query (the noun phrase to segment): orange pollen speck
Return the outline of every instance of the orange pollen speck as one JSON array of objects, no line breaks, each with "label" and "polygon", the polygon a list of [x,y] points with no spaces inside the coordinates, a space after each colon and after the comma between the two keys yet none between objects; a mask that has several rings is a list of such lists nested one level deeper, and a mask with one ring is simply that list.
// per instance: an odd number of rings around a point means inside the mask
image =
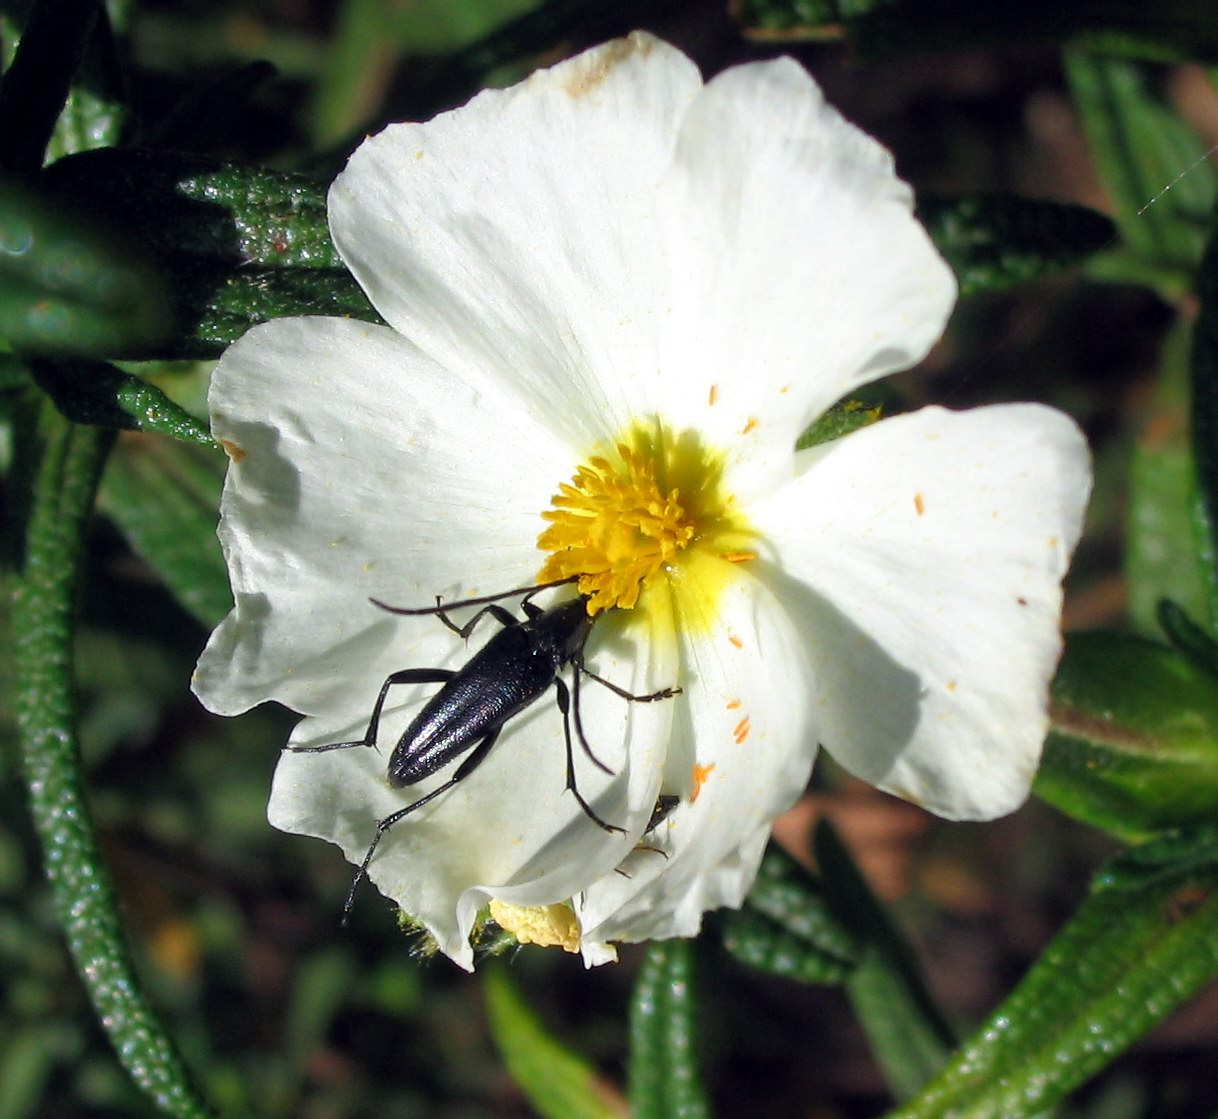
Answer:
[{"label": "orange pollen speck", "polygon": [[731,644],[738,649],[743,648],[743,641],[735,635],[729,635],[728,639]]},{"label": "orange pollen speck", "polygon": [[750,721],[747,716],[736,725],[733,731],[733,736],[737,744],[741,744],[748,738],[750,727]]},{"label": "orange pollen speck", "polygon": [[750,417],[745,424],[741,431],[741,435],[747,435],[759,426],[759,422],[756,418]]},{"label": "orange pollen speck", "polygon": [[710,387],[708,397],[708,403],[711,407],[716,404],[718,397],[718,385],[713,383]]},{"label": "orange pollen speck", "polygon": [[720,558],[731,563],[743,563],[750,562],[758,558],[758,553],[754,551],[739,550],[721,553]]},{"label": "orange pollen speck", "polygon": [[919,516],[923,515],[925,511],[925,504],[923,496],[920,492],[914,495],[914,505],[916,512]]},{"label": "orange pollen speck", "polygon": [[713,771],[716,767],[714,763],[706,766],[694,765],[692,772],[693,787],[690,796],[689,801],[692,805],[698,798],[702,787]]},{"label": "orange pollen speck", "polygon": [[733,699],[726,704],[727,710],[734,710],[738,709],[742,706],[742,702],[738,699]]}]

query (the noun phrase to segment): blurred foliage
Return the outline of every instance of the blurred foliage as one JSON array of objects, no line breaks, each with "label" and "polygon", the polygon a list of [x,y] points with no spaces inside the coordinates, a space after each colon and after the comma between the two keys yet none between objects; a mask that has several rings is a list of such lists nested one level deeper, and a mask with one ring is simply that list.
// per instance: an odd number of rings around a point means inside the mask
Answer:
[{"label": "blurred foliage", "polygon": [[[346,0],[338,5],[56,0],[1,4],[0,169],[0,432],[7,590],[29,545],[21,531],[38,513],[33,435],[47,425],[101,449],[115,430],[86,547],[73,687],[87,801],[131,943],[132,992],[156,1010],[203,1098],[221,1114],[274,1116],[624,1115],[706,1115],[876,1115],[900,1098],[903,1115],[1035,1115],[1061,1103],[1081,1119],[1183,1119],[1215,1112],[1213,1016],[1119,1055],[1215,973],[1216,766],[1218,335],[1212,212],[1218,179],[1206,156],[1217,98],[1207,71],[1146,65],[1144,59],[1214,63],[1218,28],[1211,6],[1185,0],[1150,7],[1112,0],[999,8],[934,0],[627,0]],[[785,50],[803,60],[847,114],[892,146],[964,296],[948,340],[920,374],[893,380],[830,412],[800,442],[810,447],[931,397],[957,404],[1035,397],[1067,408],[1085,424],[1097,453],[1097,494],[1067,606],[1089,628],[1136,632],[1070,638],[1054,695],[1054,726],[1037,792],[1077,822],[1036,805],[988,829],[939,826],[901,866],[898,914],[874,895],[866,835],[890,809],[876,793],[860,815],[837,787],[822,790],[850,844],[826,827],[771,852],[746,907],[714,918],[702,940],[624,949],[624,965],[588,973],[560,954],[523,950],[482,986],[442,961],[420,964],[381,903],[365,899],[345,933],[337,925],[350,871],[331,849],[268,829],[265,793],[290,717],[270,709],[225,722],[204,715],[185,687],[208,630],[232,605],[214,527],[225,461],[204,430],[206,364],[252,324],[287,313],[376,317],[328,241],[325,187],[359,137],[393,118],[420,118],[635,26],[677,42],[709,72]],[[77,896],[57,918],[26,802],[13,780],[0,787],[0,1117],[153,1114],[115,1056],[62,940]],[[0,643],[0,747],[9,774],[18,771],[15,682],[27,677],[33,627],[20,600]],[[114,1034],[127,1059],[161,1029],[150,1017],[140,1038]],[[49,396],[71,427],[37,402]]]}]

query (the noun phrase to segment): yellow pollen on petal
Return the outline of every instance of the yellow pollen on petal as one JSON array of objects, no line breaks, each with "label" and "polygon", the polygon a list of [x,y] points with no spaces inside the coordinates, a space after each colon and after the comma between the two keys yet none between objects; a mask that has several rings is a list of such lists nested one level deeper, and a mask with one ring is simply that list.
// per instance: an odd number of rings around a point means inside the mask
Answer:
[{"label": "yellow pollen on petal", "polygon": [[550,554],[537,578],[540,583],[574,579],[591,615],[610,609],[633,610],[648,587],[679,570],[693,554],[712,555],[736,565],[757,558],[757,551],[746,546],[754,540],[735,507],[734,498],[724,490],[722,457],[707,450],[695,432],[676,434],[657,421],[637,422],[609,446],[600,447],[580,464],[569,481],[561,483],[542,516],[548,524],[537,540],[539,548]]},{"label": "yellow pollen on petal", "polygon": [[519,906],[493,899],[489,905],[490,916],[501,928],[515,936],[520,944],[536,944],[542,946],[557,946],[570,953],[579,952],[581,932],[578,920],[570,906],[562,903],[545,906]]}]

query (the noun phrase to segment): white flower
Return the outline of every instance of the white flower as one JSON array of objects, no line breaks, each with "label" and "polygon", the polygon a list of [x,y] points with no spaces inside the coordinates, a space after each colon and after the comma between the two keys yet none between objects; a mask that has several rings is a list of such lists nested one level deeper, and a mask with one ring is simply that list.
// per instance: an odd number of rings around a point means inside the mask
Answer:
[{"label": "white flower", "polygon": [[[741,903],[774,820],[803,791],[819,741],[852,773],[950,818],[986,819],[1013,809],[1025,798],[1046,729],[1047,687],[1059,653],[1060,580],[1078,535],[1090,482],[1086,445],[1069,419],[1040,405],[998,406],[960,414],[927,407],[797,454],[794,442],[816,416],[856,387],[919,361],[940,334],[954,299],[954,280],[917,223],[888,153],[829,109],[809,76],[791,60],[735,67],[707,83],[676,49],[642,34],[608,44],[424,124],[393,125],[361,146],[330,192],[330,227],[341,254],[390,327],[324,318],[274,321],[251,331],[222,358],[210,394],[214,430],[231,455],[220,524],[237,605],[203,652],[194,688],[210,709],[231,715],[272,698],[303,714],[291,744],[311,746],[362,739],[382,680],[403,667],[460,667],[499,624],[485,618],[467,645],[432,617],[394,617],[368,599],[414,608],[576,573],[598,612],[586,650],[590,669],[636,694],[679,685],[677,698],[636,705],[584,679],[582,720],[609,776],[575,750],[578,790],[623,836],[599,828],[566,791],[562,719],[548,695],[510,722],[484,762],[461,783],[388,830],[368,871],[378,888],[431,930],[443,951],[468,968],[475,915],[493,899],[501,913],[567,903],[578,921],[538,920],[592,963],[613,957],[613,941],[694,934],[706,909]],[[382,819],[451,776],[453,766],[419,786],[393,791],[385,782],[386,755],[435,686],[391,689],[379,747],[281,755],[268,812],[274,826],[331,840],[358,864]],[[659,794],[680,797],[677,808],[648,832]]]}]

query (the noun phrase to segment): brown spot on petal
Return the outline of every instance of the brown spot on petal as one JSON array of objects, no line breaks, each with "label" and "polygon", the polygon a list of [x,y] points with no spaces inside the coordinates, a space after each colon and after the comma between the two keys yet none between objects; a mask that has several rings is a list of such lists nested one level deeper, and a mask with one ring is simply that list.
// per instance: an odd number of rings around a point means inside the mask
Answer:
[{"label": "brown spot on petal", "polygon": [[624,38],[607,43],[597,54],[596,58],[576,67],[563,85],[564,91],[574,99],[584,98],[602,84],[613,70],[636,54],[644,58],[654,48],[650,38],[636,32]]},{"label": "brown spot on petal", "polygon": [[219,444],[233,463],[239,463],[243,461],[246,456],[246,452],[237,444],[229,440],[220,439]]}]

